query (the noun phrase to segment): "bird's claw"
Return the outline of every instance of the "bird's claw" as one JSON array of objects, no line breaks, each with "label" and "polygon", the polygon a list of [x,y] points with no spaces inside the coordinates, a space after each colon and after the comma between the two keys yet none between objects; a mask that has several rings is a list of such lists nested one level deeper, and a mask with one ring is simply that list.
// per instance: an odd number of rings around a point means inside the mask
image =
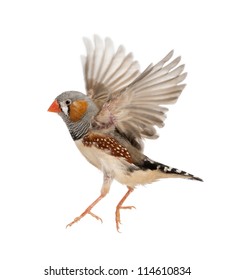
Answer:
[{"label": "bird's claw", "polygon": [[116,228],[119,233],[120,233],[120,231],[119,227],[121,224],[120,213],[120,209],[134,209],[132,208],[136,209],[136,207],[134,206],[119,206],[121,207],[117,207],[116,210]]},{"label": "bird's claw", "polygon": [[102,224],[103,222],[103,220],[98,216],[91,212],[90,212],[86,214],[90,214],[92,217],[96,218],[96,219],[101,221]]}]

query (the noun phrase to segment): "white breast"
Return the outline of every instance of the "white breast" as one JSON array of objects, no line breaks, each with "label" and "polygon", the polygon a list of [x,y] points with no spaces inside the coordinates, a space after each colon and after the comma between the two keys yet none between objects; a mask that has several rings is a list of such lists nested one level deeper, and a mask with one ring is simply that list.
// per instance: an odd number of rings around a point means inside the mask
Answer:
[{"label": "white breast", "polygon": [[105,172],[113,175],[115,179],[119,181],[117,177],[122,177],[123,173],[127,170],[127,166],[130,165],[126,160],[118,157],[115,157],[111,155],[106,151],[99,149],[94,146],[88,147],[83,145],[82,140],[78,140],[76,141],[75,142],[77,147],[86,159],[93,165],[102,171],[106,171]]}]

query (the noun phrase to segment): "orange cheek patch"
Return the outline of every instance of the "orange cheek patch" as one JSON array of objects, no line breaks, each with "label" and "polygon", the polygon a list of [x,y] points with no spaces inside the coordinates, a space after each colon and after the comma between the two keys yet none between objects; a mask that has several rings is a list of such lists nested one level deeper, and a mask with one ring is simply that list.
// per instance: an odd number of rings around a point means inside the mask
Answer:
[{"label": "orange cheek patch", "polygon": [[86,112],[88,105],[86,101],[84,100],[78,100],[71,103],[70,108],[70,117],[71,121],[75,122],[80,120],[84,115]]}]

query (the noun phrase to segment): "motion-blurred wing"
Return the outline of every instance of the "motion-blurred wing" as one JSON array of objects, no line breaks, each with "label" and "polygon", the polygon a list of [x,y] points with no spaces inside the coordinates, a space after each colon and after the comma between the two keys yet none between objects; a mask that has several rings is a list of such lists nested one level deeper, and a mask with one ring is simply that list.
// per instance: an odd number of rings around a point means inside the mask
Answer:
[{"label": "motion-blurred wing", "polygon": [[143,72],[128,86],[108,102],[103,105],[102,109],[95,118],[93,125],[97,128],[110,128],[111,130],[115,128],[121,133],[129,138],[130,141],[134,142],[136,147],[141,148],[142,138],[157,138],[158,136],[154,127],[154,126],[163,127],[166,116],[167,108],[161,105],[166,105],[175,103],[185,86],[185,84],[180,84],[186,78],[186,73],[183,73],[184,65],[178,65],[180,61],[180,56],[170,62],[173,55],[173,50],[168,55],[155,65],[151,65]]},{"label": "motion-blurred wing", "polygon": [[122,89],[127,87],[140,73],[139,68],[138,62],[133,60],[133,55],[130,53],[126,55],[125,50],[123,46],[119,46],[119,47],[115,53],[114,49],[113,44],[110,38],[106,38],[104,42],[96,35],[94,37],[94,45],[91,40],[87,38],[84,38],[84,42],[86,47],[87,55],[82,57],[82,61],[85,80],[87,94],[96,104],[100,108],[105,102],[111,98],[111,96]]}]

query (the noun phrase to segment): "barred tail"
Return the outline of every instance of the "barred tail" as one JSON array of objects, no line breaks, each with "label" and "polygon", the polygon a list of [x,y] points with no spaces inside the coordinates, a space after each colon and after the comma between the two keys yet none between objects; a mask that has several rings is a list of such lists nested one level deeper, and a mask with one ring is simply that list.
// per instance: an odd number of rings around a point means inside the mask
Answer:
[{"label": "barred tail", "polygon": [[146,157],[140,165],[137,166],[143,170],[157,170],[161,172],[167,176],[163,176],[165,177],[178,177],[183,178],[200,181],[202,182],[204,181],[200,178],[195,176],[194,175],[184,171],[180,170],[176,168],[171,167],[158,162],[153,161],[147,157]]}]

